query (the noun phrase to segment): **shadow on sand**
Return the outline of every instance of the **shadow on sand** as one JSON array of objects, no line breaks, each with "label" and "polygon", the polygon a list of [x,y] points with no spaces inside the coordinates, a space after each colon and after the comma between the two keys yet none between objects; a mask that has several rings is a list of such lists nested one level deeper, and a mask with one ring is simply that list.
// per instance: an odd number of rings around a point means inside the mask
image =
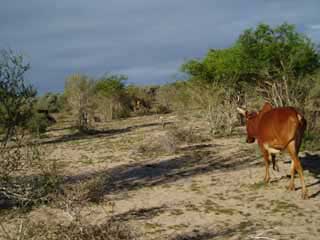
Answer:
[{"label": "shadow on sand", "polygon": [[99,130],[90,130],[83,132],[77,132],[73,134],[65,135],[62,136],[55,139],[43,140],[42,139],[41,144],[52,144],[63,143],[71,141],[80,140],[85,140],[98,138],[109,137],[126,133],[137,129],[151,127],[163,125],[160,123],[150,123],[148,124],[144,124],[132,126],[124,128],[115,129]]},{"label": "shadow on sand", "polygon": [[[256,224],[250,221],[245,221],[238,224],[222,229],[223,230],[205,229],[201,230],[197,229],[177,235],[171,238],[168,239],[173,240],[200,240],[221,239],[274,239],[272,238],[265,237],[260,234],[258,235],[256,234],[257,230],[257,228]],[[231,238],[234,237],[237,236],[237,238]]]},{"label": "shadow on sand", "polygon": [[[315,182],[307,185],[307,187],[308,187],[320,184],[320,153],[315,153],[309,154],[311,153],[304,153],[306,154],[302,157],[300,157],[301,162],[304,169],[304,170],[308,170],[316,179],[319,179]],[[316,192],[309,196],[310,198],[314,198],[318,196],[320,194],[320,190]]]},{"label": "shadow on sand", "polygon": [[137,220],[146,220],[151,219],[165,212],[168,208],[166,205],[163,205],[158,207],[144,208],[130,210],[126,212],[119,214],[118,214],[112,216],[112,220],[120,221]]},{"label": "shadow on sand", "polygon": [[[232,156],[228,157],[223,157],[216,154],[212,151],[202,149],[201,151],[187,153],[180,156],[155,162],[150,163],[150,161],[141,162],[134,164],[127,164],[119,166],[103,171],[82,174],[75,176],[66,178],[66,184],[72,184],[84,180],[88,180],[97,176],[109,176],[108,181],[104,184],[103,195],[122,193],[143,188],[164,185],[183,179],[216,171],[225,172],[255,166],[251,163],[256,159],[247,152],[249,151],[240,151]],[[200,145],[200,149],[205,146]],[[256,164],[260,164],[259,160]]]}]

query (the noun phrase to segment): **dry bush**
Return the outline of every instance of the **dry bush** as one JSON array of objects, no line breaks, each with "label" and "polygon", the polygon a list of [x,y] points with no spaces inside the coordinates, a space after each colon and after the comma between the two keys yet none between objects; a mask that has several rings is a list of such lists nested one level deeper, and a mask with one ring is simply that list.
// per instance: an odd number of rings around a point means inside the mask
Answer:
[{"label": "dry bush", "polygon": [[151,154],[166,153],[171,154],[176,152],[177,148],[177,139],[171,134],[167,132],[154,136],[151,136],[147,137],[141,145],[139,145],[137,150],[139,153],[146,154]]},{"label": "dry bush", "polygon": [[[176,81],[176,82],[164,85],[159,88],[156,94],[156,99],[155,112],[163,113],[181,110],[191,109],[197,107],[195,101],[190,97],[189,88],[187,83],[183,81]],[[156,108],[158,108],[158,112],[157,110]]]},{"label": "dry bush", "polygon": [[132,112],[132,115],[136,116],[149,114],[154,110],[152,109],[155,104],[155,99],[158,88],[157,86],[140,86],[140,87],[132,85],[129,85],[126,89],[127,95],[130,100],[130,104]]},{"label": "dry bush", "polygon": [[[311,85],[307,85],[308,89],[309,90],[308,95],[305,99],[303,108],[305,113],[306,114],[304,114],[307,120],[307,130],[310,131],[316,132],[320,133],[320,120],[319,122],[320,116],[320,70],[319,73],[318,73],[313,76],[314,78],[314,82],[313,86]],[[311,88],[309,87],[312,86]]]},{"label": "dry bush", "polygon": [[176,140],[176,142],[180,144],[187,143],[196,143],[203,142],[208,140],[209,139],[204,137],[200,134],[199,134],[197,130],[192,127],[184,128],[180,128],[176,126],[174,126],[169,128],[169,134],[173,136]]},{"label": "dry bush", "polygon": [[232,103],[226,101],[218,104],[213,108],[208,109],[207,116],[208,121],[210,126],[210,132],[214,134],[228,135],[232,134],[233,131],[237,121],[238,121],[237,114],[235,111],[236,107],[236,105]]},{"label": "dry bush", "polygon": [[234,128],[237,121],[238,121],[236,107],[236,100],[232,96],[232,92],[216,84],[197,84],[189,85],[189,93],[192,99],[203,109],[202,113],[209,124],[211,134],[230,135]]},{"label": "dry bush", "polygon": [[139,145],[137,151],[143,154],[151,155],[164,153],[165,154],[175,154],[178,150],[178,146],[182,144],[189,144],[203,142],[208,140],[208,138],[205,138],[199,134],[192,127],[186,128],[180,128],[176,126],[171,127],[167,130],[157,135],[152,135],[145,138],[142,144]]},{"label": "dry bush", "polygon": [[[91,111],[94,112],[91,116],[92,118],[96,116],[97,117],[98,117],[104,121],[110,121],[114,119],[125,118],[129,116],[130,114],[130,110],[129,101],[128,97],[124,94],[119,95],[115,96],[104,96],[100,94],[98,94],[94,96],[95,105],[95,109]],[[93,118],[89,120],[92,122]]]},{"label": "dry bush", "polygon": [[172,134],[168,133],[165,134],[161,136],[159,136],[158,141],[160,151],[162,151],[166,153],[175,153],[177,149],[177,139]]},{"label": "dry bush", "polygon": [[[66,186],[62,192],[55,196],[54,207],[64,210],[52,220],[51,214],[47,215],[45,220],[40,220],[29,215],[29,217],[17,215],[17,212],[10,213],[10,216],[2,216],[0,219],[0,239],[19,240],[35,239],[40,240],[96,240],[100,239],[113,240],[133,240],[138,239],[138,232],[126,223],[115,218],[111,217],[99,222],[98,224],[89,224],[88,219],[83,217],[92,215],[85,211],[85,215],[82,211],[87,203],[92,202],[96,203],[102,200],[106,178],[101,174],[89,180]],[[61,213],[66,214],[67,219],[61,218]],[[12,220],[17,221],[20,219],[19,223],[12,224]],[[8,223],[9,218],[11,223]]]},{"label": "dry bush", "polygon": [[67,107],[66,111],[76,120],[76,127],[80,130],[87,130],[90,126],[90,116],[92,115],[92,111],[95,107],[95,103],[93,100],[94,81],[85,75],[77,74],[73,74],[66,79],[65,88],[65,92],[64,94],[66,99]]},{"label": "dry bush", "polygon": [[87,201],[94,203],[98,203],[102,201],[104,195],[107,182],[108,182],[109,176],[107,176],[103,174],[101,174],[87,182],[85,188],[87,189],[86,196]]},{"label": "dry bush", "polygon": [[60,185],[62,181],[62,177],[58,172],[57,162],[44,159],[45,153],[48,154],[48,148],[44,149],[37,143],[27,141],[20,137],[19,140],[14,144],[5,145],[1,147],[0,164],[0,201],[4,207],[9,207],[18,206],[23,208],[29,206],[50,201],[53,194],[60,190]]},{"label": "dry bush", "polygon": [[69,211],[75,211],[76,208],[82,207],[89,203],[99,203],[103,200],[105,189],[109,176],[102,174],[100,174],[86,181],[81,181],[74,184],[69,184],[65,185],[63,189],[59,195],[57,195],[53,205],[59,208],[68,210]]},{"label": "dry bush", "polygon": [[172,112],[172,110],[167,106],[159,104],[157,104],[153,107],[153,111],[158,114],[166,114]]},{"label": "dry bush", "polygon": [[0,224],[0,237],[10,240],[25,240],[29,239],[40,240],[134,240],[138,239],[138,234],[135,233],[130,226],[125,223],[116,221],[112,218],[98,225],[93,225],[84,223],[78,219],[74,220],[69,224],[48,224],[44,222],[36,223],[28,219],[22,219],[19,223],[14,230],[9,232],[2,222]]}]

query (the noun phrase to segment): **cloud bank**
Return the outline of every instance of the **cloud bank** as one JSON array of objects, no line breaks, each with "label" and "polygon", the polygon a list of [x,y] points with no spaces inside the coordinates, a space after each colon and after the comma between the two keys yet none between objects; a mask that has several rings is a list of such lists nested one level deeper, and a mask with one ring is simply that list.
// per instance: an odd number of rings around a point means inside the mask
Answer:
[{"label": "cloud bank", "polygon": [[320,16],[317,11],[320,7],[320,1],[316,0],[303,1],[293,0],[263,0],[259,1],[241,0],[236,1],[230,0],[219,1],[215,0],[190,1],[180,0],[164,0],[160,1],[140,0],[95,0],[89,1],[79,0],[57,1],[31,0],[25,1],[11,0],[3,4],[0,9],[0,27],[1,31],[0,48],[9,48],[24,53],[28,58],[32,66],[28,76],[31,82],[42,92],[63,90],[65,78],[71,73],[83,73],[97,77],[107,72],[124,74],[128,75],[130,83],[141,84],[159,84],[174,81],[174,75],[179,71],[179,67],[186,59],[203,56],[209,48],[222,48],[230,46],[244,29],[255,26],[262,22],[273,25],[285,22],[296,24],[297,28],[309,36],[316,43],[320,43]]}]

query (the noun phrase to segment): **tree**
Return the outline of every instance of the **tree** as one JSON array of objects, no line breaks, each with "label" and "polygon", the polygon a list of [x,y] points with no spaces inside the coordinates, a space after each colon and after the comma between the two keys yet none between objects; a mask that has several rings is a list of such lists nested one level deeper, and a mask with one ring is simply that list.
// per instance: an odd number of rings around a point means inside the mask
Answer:
[{"label": "tree", "polygon": [[128,76],[122,75],[107,74],[95,81],[94,91],[100,102],[102,102],[102,111],[104,114],[105,120],[110,120],[119,117],[128,116],[129,101],[128,97],[126,93],[125,82]]},{"label": "tree", "polygon": [[231,92],[230,96],[237,95],[238,100],[243,96],[244,92],[249,92],[247,88],[255,87],[263,97],[271,102],[276,106],[291,105],[296,105],[300,102],[303,102],[307,95],[306,80],[306,76],[316,71],[320,65],[320,57],[319,52],[311,40],[304,35],[296,31],[295,26],[285,23],[273,28],[266,24],[260,24],[254,29],[248,29],[243,32],[238,39],[231,47],[223,49],[211,49],[203,59],[193,59],[182,65],[181,70],[189,76],[189,80],[200,83],[213,83],[217,84]]},{"label": "tree", "polygon": [[209,83],[213,81],[214,81],[215,77],[214,72],[213,70],[214,66],[211,66],[203,61],[199,59],[192,59],[187,61],[181,66],[180,70],[188,76],[190,81],[197,81]]},{"label": "tree", "polygon": [[[26,62],[23,55],[14,53],[12,50],[2,50],[0,53],[0,126],[4,133],[4,138],[2,139],[0,151],[0,183],[1,187],[0,192],[0,199],[8,190],[4,185],[3,181],[8,180],[8,176],[25,167],[33,159],[29,159],[27,155],[26,143],[24,137],[23,131],[29,127],[29,123],[33,116],[33,109],[35,101],[36,91],[30,84],[27,84],[24,78],[25,73],[30,69],[30,64]],[[14,140],[14,144],[8,146],[8,143],[12,140]]]},{"label": "tree", "polygon": [[214,134],[219,133],[230,134],[233,130],[237,115],[234,110],[235,106],[239,102],[242,91],[241,84],[240,85],[241,73],[240,60],[236,58],[238,49],[234,48],[229,49],[215,50],[210,50],[203,60],[192,60],[182,65],[182,71],[188,74],[189,78],[186,84],[190,99],[204,110],[204,115],[208,122],[210,127],[210,132]]},{"label": "tree", "polygon": [[59,93],[55,93],[49,92],[45,94],[44,95],[37,98],[37,108],[42,110],[46,110],[51,113],[55,113],[59,112],[63,109],[64,105],[64,98],[63,94]]},{"label": "tree", "polygon": [[[224,49],[210,49],[203,60],[192,60],[182,65],[182,72],[189,74],[189,79],[188,84],[192,98],[206,109],[209,121],[213,132],[216,130],[213,128],[220,128],[218,122],[225,123],[227,119],[232,121],[231,126],[236,116],[232,107],[236,105],[240,106],[245,103],[245,93],[249,86],[247,68],[247,62],[242,60],[242,50],[240,44],[235,44],[234,46]],[[227,110],[222,115],[221,111],[214,111],[218,109],[223,109]],[[231,132],[232,128],[226,131]]]},{"label": "tree", "polygon": [[299,81],[302,81],[307,74],[311,74],[320,66],[319,57],[319,53],[314,45],[309,38],[302,34],[297,32],[294,25],[285,23],[273,28],[266,24],[260,24],[254,29],[248,29],[243,32],[236,43],[241,47],[241,57],[243,61],[247,63],[244,71],[252,75],[250,81],[255,81],[260,92],[270,101],[276,106],[291,105],[297,104],[297,101],[302,101],[302,99],[297,99],[297,92],[302,91],[295,86],[300,85]]},{"label": "tree", "polygon": [[36,95],[36,91],[32,85],[26,83],[24,77],[25,73],[30,69],[30,64],[26,63],[23,55],[17,54],[10,50],[2,50],[0,53],[0,127],[4,129],[5,135],[3,143],[6,144],[16,133],[17,128],[24,128],[32,116],[32,110]]},{"label": "tree", "polygon": [[181,70],[189,75],[189,80],[195,85],[201,86],[203,84],[214,85],[216,89],[218,87],[223,88],[225,93],[226,93],[225,100],[233,104],[242,105],[245,101],[245,92],[252,85],[250,79],[249,63],[243,58],[242,49],[240,44],[235,44],[232,47],[223,49],[210,49],[205,57],[201,60],[191,60],[182,65]]},{"label": "tree", "polygon": [[107,97],[109,97],[121,94],[124,90],[125,88],[125,81],[127,80],[127,76],[123,75],[111,75],[107,74],[105,75],[96,81],[95,91],[100,93]]},{"label": "tree", "polygon": [[65,88],[65,92],[66,100],[70,108],[71,113],[77,120],[77,127],[81,130],[88,130],[90,122],[89,123],[90,118],[90,114],[93,109],[93,100],[92,96],[94,88],[94,81],[88,77],[84,75],[78,74],[73,74],[66,79]]}]

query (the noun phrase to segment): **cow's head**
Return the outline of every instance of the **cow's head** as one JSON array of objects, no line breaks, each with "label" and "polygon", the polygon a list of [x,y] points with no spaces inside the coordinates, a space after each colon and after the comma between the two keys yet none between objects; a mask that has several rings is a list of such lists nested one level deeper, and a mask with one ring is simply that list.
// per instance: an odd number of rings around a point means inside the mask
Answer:
[{"label": "cow's head", "polygon": [[237,108],[237,111],[246,118],[246,123],[247,137],[246,142],[249,143],[253,143],[255,140],[256,132],[258,121],[258,114],[257,112],[253,112],[249,113],[249,112],[243,109],[239,108]]}]

